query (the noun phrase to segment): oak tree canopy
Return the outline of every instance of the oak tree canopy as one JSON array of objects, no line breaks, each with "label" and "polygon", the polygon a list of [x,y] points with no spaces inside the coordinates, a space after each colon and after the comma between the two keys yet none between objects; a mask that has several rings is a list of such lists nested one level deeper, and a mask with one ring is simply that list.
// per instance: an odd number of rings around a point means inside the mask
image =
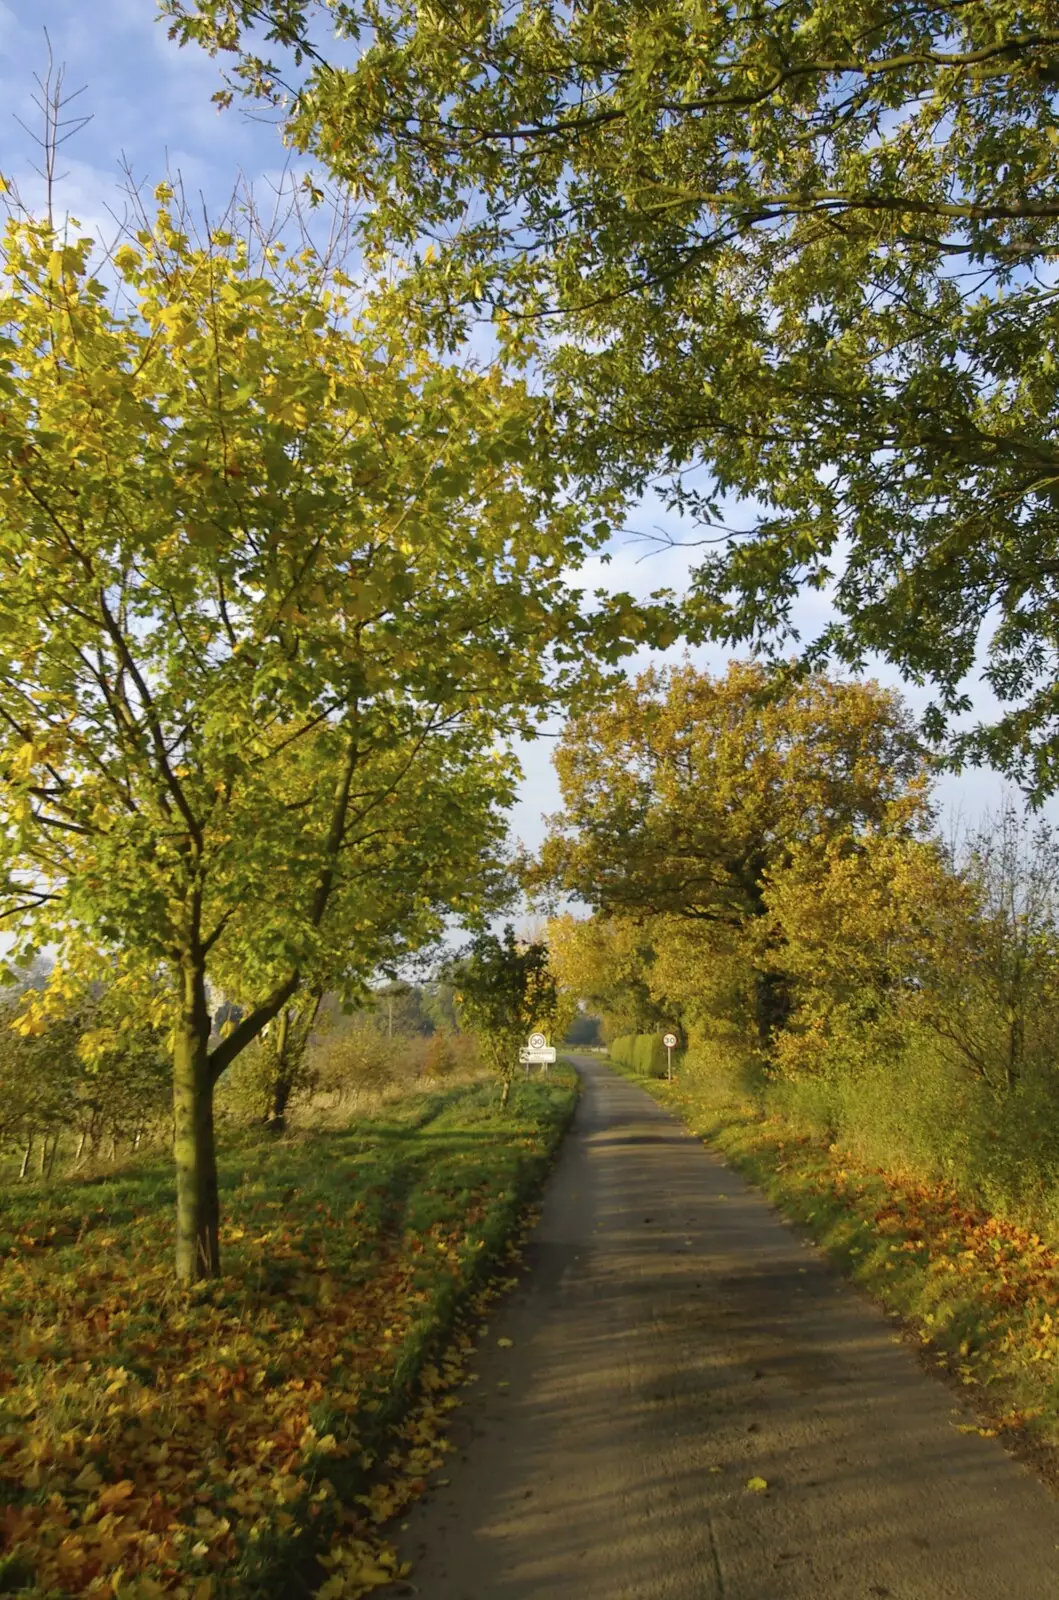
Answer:
[{"label": "oak tree canopy", "polygon": [[[0,853],[3,918],[19,961],[47,943],[58,953],[52,997],[102,971],[130,994],[158,995],[173,1041],[178,1187],[178,1270],[184,1278],[218,1271],[212,1089],[229,1064],[308,983],[355,990],[394,946],[428,934],[443,911],[467,909],[496,848],[513,779],[504,744],[574,692],[593,662],[605,669],[648,624],[625,596],[590,622],[564,575],[606,531],[567,495],[562,466],[541,443],[542,406],[524,383],[492,368],[438,361],[409,341],[399,302],[359,285],[313,250],[258,249],[238,214],[198,239],[170,186],[156,190],[157,212],[113,253],[109,290],[92,245],[14,210],[4,235],[0,297],[0,769],[6,806]],[[210,988],[236,992],[244,1013],[224,1038],[211,1037]]]}]

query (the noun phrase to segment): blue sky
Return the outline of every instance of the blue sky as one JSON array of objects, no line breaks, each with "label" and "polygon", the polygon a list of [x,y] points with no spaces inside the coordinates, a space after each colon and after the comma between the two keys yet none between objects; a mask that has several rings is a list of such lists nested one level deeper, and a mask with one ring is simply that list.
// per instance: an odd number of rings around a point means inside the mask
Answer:
[{"label": "blue sky", "polygon": [[[65,65],[67,92],[84,88],[67,112],[92,118],[60,151],[58,205],[78,218],[84,232],[110,238],[123,208],[123,161],[148,190],[170,170],[181,173],[188,196],[201,196],[212,213],[223,207],[240,172],[263,195],[279,180],[286,157],[274,120],[264,112],[218,111],[210,97],[219,86],[219,65],[194,48],[179,50],[155,16],[155,0],[0,0],[0,145],[0,172],[17,183],[22,199],[34,209],[42,203],[44,185],[32,169],[41,154],[16,117],[37,132],[41,116],[33,105],[34,73],[45,75],[48,29],[56,63]],[[619,540],[608,566],[593,563],[580,581],[589,589],[598,585],[642,594],[663,586],[684,587],[694,550],[668,550],[644,558],[644,545]],[[512,826],[528,845],[539,842],[543,816],[561,803],[549,761],[554,739],[542,739],[521,751],[526,777]],[[939,793],[945,810],[972,824],[1001,800],[1006,787],[994,773],[977,771],[944,779]],[[664,524],[677,536],[688,532],[655,505],[640,506],[630,520],[641,528]],[[723,670],[727,652],[716,648],[691,651],[693,663],[712,670]],[[803,616],[807,631],[815,631],[824,618],[824,603],[816,595],[806,601]],[[975,693],[978,715],[988,715],[992,698],[984,689]],[[930,695],[905,688],[914,708],[923,709]],[[900,683],[893,670],[881,665],[875,674],[882,682]],[[660,659],[657,652],[632,659],[631,669]],[[667,658],[680,660],[683,650],[665,652]],[[1059,804],[1049,814],[1059,820]]]}]

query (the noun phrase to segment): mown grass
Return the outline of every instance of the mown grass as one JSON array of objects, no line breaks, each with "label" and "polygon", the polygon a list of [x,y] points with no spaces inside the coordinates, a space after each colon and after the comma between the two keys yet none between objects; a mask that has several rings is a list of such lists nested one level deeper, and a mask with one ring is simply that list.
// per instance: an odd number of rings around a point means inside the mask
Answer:
[{"label": "mown grass", "polygon": [[987,1212],[948,1186],[918,1182],[857,1161],[851,1153],[762,1108],[761,1100],[726,1089],[717,1080],[686,1074],[673,1084],[639,1077],[613,1060],[614,1070],[632,1078],[671,1110],[793,1219],[805,1226],[842,1271],[903,1320],[929,1359],[966,1387],[982,1413],[984,1433],[1012,1430],[1047,1446],[1059,1446],[1059,1250],[1038,1232]]},{"label": "mown grass", "polygon": [[227,1134],[221,1157],[223,1278],[188,1292],[171,1281],[173,1184],[169,1163],[155,1156],[110,1177],[0,1190],[0,1592],[51,1597],[104,1594],[132,1600],[167,1594],[203,1600],[309,1594],[324,1580],[315,1556],[330,1549],[329,1596],[362,1593],[351,1548],[372,1565],[370,1529],[398,1502],[392,1480],[402,1474],[403,1494],[438,1458],[435,1428],[459,1360],[438,1358],[461,1308],[502,1254],[544,1173],[576,1102],[576,1075],[561,1068],[548,1077],[518,1083],[507,1113],[499,1112],[495,1084],[464,1085],[409,1098],[339,1130],[302,1132],[279,1140],[264,1131]]}]

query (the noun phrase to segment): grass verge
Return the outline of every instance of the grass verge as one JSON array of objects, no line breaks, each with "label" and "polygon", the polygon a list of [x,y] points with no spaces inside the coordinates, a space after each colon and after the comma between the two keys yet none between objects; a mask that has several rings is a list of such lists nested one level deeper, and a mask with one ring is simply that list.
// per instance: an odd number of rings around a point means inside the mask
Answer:
[{"label": "grass verge", "polygon": [[673,1083],[638,1077],[619,1063],[609,1062],[618,1073],[635,1080],[810,1233],[842,1271],[903,1321],[928,1362],[964,1388],[981,1413],[980,1433],[1010,1433],[1012,1447],[1033,1457],[1048,1477],[1059,1479],[1059,1254],[1039,1233],[984,1211],[945,1185],[927,1184],[862,1164],[848,1151],[797,1128],[746,1099],[718,1094],[716,1085],[687,1076]]},{"label": "grass verge", "polygon": [[577,1076],[569,1068],[517,1084],[507,1114],[500,1114],[493,1083],[414,1095],[377,1117],[282,1139],[249,1130],[229,1140],[221,1158],[223,1277],[188,1293],[171,1279],[173,1188],[169,1164],[152,1160],[110,1178],[0,1191],[0,1593],[58,1597],[107,1594],[121,1600],[244,1600],[309,1595],[322,1584],[326,1600],[358,1595],[394,1573],[372,1530],[412,1494],[438,1458],[437,1433],[460,1369],[460,1342],[444,1351],[458,1315],[500,1260],[549,1164],[576,1104]]}]

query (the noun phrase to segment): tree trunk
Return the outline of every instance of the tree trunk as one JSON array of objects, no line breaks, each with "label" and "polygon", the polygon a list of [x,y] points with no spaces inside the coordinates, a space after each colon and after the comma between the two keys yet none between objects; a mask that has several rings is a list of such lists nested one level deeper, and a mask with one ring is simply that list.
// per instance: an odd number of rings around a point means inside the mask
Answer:
[{"label": "tree trunk", "polygon": [[27,1142],[22,1161],[19,1176],[21,1180],[26,1178],[34,1144],[34,1136],[32,1132],[27,1136]]},{"label": "tree trunk", "polygon": [[294,1068],[290,1059],[294,1042],[290,1007],[284,1007],[275,1020],[274,1053],[275,1066],[270,1098],[271,1102],[267,1120],[268,1126],[275,1132],[282,1132],[286,1127],[285,1113],[293,1088]]},{"label": "tree trunk", "polygon": [[177,1181],[176,1266],[178,1280],[186,1283],[220,1274],[218,1238],[219,1210],[213,1112],[213,1086],[209,1056],[210,1021],[206,1000],[204,965],[186,957],[180,976],[180,1014],[176,1031],[173,1061],[174,1112],[174,1151]]},{"label": "tree trunk", "polygon": [[286,1126],[286,1110],[292,1091],[293,1086],[289,1078],[285,1076],[277,1076],[274,1085],[271,1111],[268,1121],[270,1127],[277,1132],[282,1132]]},{"label": "tree trunk", "polygon": [[1018,1085],[1022,1060],[1024,1052],[1024,1014],[1021,1007],[1016,1004],[1011,1004],[1008,1009],[1008,1047],[1005,1068],[1006,1085],[1009,1092],[1014,1091]]},{"label": "tree trunk", "polygon": [[509,1098],[511,1086],[511,1081],[510,1077],[504,1077],[502,1084],[502,1090],[500,1100],[500,1105],[501,1109],[506,1108]]},{"label": "tree trunk", "polygon": [[783,1028],[789,1020],[792,1008],[789,981],[784,973],[775,971],[758,971],[754,977],[754,1018],[761,1051],[766,1055],[770,1052],[776,1032]]},{"label": "tree trunk", "polygon": [[305,1088],[304,1064],[310,1036],[323,1000],[323,989],[314,989],[304,995],[299,1005],[284,1007],[275,1020],[275,1029],[270,1045],[275,1064],[270,1095],[270,1109],[266,1120],[269,1127],[281,1133],[286,1125],[286,1110],[296,1088]]},{"label": "tree trunk", "polygon": [[47,1164],[47,1169],[46,1176],[50,1181],[55,1162],[60,1136],[58,1132],[53,1135],[53,1137],[51,1149]]}]

